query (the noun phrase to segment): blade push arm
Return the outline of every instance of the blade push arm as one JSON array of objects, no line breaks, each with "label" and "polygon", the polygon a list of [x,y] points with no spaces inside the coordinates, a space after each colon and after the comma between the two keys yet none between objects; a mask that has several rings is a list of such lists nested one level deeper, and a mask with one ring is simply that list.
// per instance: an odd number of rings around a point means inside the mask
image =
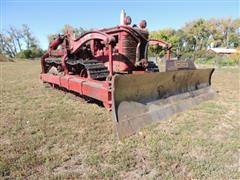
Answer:
[{"label": "blade push arm", "polygon": [[151,39],[150,40],[149,39],[145,49],[145,59],[147,56],[148,46],[151,45],[157,45],[167,50],[166,59],[169,60],[170,60],[170,50],[172,47],[172,45],[171,44],[161,40]]}]

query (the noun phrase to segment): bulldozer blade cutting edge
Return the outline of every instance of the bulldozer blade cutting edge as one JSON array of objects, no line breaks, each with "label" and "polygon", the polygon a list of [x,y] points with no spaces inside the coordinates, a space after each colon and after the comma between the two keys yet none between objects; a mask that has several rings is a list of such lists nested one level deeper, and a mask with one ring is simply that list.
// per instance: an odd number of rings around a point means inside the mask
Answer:
[{"label": "bulldozer blade cutting edge", "polygon": [[211,83],[211,79],[214,69],[199,69],[195,70],[182,70],[165,72],[140,74],[122,75],[116,75],[113,79],[113,87],[112,100],[113,98],[112,110],[114,123],[116,127],[117,134],[120,139],[131,135],[137,132],[141,128],[148,124],[160,121],[167,118],[176,113],[184,111],[190,108],[194,105],[213,98],[215,93],[215,91],[210,87]]}]

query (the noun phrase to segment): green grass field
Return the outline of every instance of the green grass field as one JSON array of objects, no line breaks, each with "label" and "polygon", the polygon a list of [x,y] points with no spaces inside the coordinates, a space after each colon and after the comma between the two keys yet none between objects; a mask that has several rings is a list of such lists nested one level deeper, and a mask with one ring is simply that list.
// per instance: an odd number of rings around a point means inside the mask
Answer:
[{"label": "green grass field", "polygon": [[240,179],[240,85],[240,72],[238,68],[225,68],[217,69],[213,76],[212,84],[217,93],[216,99],[195,106],[190,110],[176,115],[156,125],[150,125],[137,134],[120,143],[115,136],[110,112],[95,104],[88,103],[82,99],[55,89],[45,87],[39,79],[40,64],[38,61],[0,62],[1,74],[0,82],[1,88],[0,155],[0,178],[39,179],[62,179],[68,178],[101,179],[179,179]]}]

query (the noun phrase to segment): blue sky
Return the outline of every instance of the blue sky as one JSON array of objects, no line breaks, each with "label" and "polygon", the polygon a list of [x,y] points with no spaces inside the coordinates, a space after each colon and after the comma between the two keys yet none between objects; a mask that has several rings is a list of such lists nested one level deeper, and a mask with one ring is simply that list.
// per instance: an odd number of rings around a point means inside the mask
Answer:
[{"label": "blue sky", "polygon": [[42,48],[46,49],[48,45],[47,35],[51,33],[57,33],[65,24],[69,24],[75,27],[94,28],[102,28],[115,26],[119,24],[120,9],[125,9],[127,14],[132,17],[132,22],[138,24],[143,19],[147,20],[149,30],[157,30],[163,28],[180,28],[187,22],[197,18],[212,18],[227,17],[238,18],[240,14],[239,0],[159,0],[108,0],[61,0],[1,0],[1,29],[3,30],[12,25],[19,27],[23,24],[28,24],[32,31],[39,41]]}]

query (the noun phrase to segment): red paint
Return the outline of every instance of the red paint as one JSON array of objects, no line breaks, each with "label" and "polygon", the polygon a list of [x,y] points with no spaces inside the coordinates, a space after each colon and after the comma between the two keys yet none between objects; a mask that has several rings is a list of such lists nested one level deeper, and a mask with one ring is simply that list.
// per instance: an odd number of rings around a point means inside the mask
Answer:
[{"label": "red paint", "polygon": [[[111,108],[112,101],[111,97],[112,89],[112,81],[111,83],[112,76],[117,73],[126,74],[130,73],[139,74],[144,73],[148,71],[147,67],[140,62],[147,62],[147,50],[149,45],[159,45],[167,50],[167,59],[170,59],[170,54],[171,44],[168,43],[161,40],[148,40],[149,35],[147,30],[145,29],[147,24],[146,21],[141,21],[140,28],[128,26],[130,23],[130,18],[125,18],[125,25],[96,31],[91,31],[87,32],[76,39],[75,40],[73,31],[69,29],[65,31],[64,35],[59,35],[49,46],[47,53],[42,57],[41,62],[42,68],[41,79],[45,82],[57,85],[64,88],[95,99],[102,101],[105,107],[109,109]],[[97,60],[106,66],[109,72],[108,77],[104,80],[93,80],[95,79],[81,77],[78,71],[74,70],[75,66],[67,63],[69,59],[75,61],[79,60],[84,61],[91,59]],[[48,74],[49,69],[54,65],[56,69],[64,72],[58,73],[63,75],[59,75]],[[62,58],[60,64],[47,64],[46,59],[50,59]]]},{"label": "red paint", "polygon": [[47,82],[67,89],[78,93],[81,95],[83,95],[91,97],[95,99],[103,102],[106,106],[111,107],[111,92],[109,83],[106,81],[97,81],[85,78],[83,78],[75,76],[68,75],[62,76],[53,75],[49,74],[41,74],[40,77],[41,78],[43,82]]}]

